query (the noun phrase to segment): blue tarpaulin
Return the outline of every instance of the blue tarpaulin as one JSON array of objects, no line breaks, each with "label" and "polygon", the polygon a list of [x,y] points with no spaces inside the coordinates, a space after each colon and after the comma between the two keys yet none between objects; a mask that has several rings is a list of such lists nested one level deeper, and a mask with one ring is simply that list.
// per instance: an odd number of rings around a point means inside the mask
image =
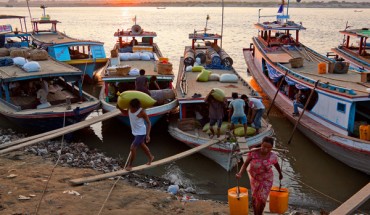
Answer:
[{"label": "blue tarpaulin", "polygon": [[267,65],[269,78],[271,79],[273,83],[275,83],[279,81],[282,76],[283,78],[283,74],[280,73],[275,70],[277,69],[275,69],[268,64]]},{"label": "blue tarpaulin", "polygon": [[[267,65],[269,78],[271,79],[273,83],[277,83],[284,75],[279,72],[271,66],[268,63]],[[304,90],[309,88],[306,87],[297,83],[293,80],[287,76],[286,75],[285,80],[289,86],[294,86],[298,89]]]}]

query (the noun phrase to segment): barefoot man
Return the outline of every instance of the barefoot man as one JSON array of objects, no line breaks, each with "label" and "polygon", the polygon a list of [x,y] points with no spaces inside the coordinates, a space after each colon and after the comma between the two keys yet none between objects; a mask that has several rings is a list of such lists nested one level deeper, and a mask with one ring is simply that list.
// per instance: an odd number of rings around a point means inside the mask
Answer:
[{"label": "barefoot man", "polygon": [[[143,108],[141,108],[141,104],[138,99],[134,99],[130,101],[128,113],[132,132],[135,138],[131,145],[130,150],[130,155],[128,163],[125,170],[130,171],[132,168],[132,164],[136,156],[136,149],[140,146],[148,157],[148,161],[147,165],[150,165],[154,158],[146,144],[150,142],[150,138],[151,124],[148,116]],[[122,112],[124,110],[120,109]]]}]

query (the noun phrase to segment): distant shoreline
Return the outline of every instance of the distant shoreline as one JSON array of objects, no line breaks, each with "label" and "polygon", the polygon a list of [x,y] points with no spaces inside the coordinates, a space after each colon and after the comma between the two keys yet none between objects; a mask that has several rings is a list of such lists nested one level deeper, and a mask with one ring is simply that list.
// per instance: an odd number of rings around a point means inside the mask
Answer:
[{"label": "distant shoreline", "polygon": [[[163,8],[170,7],[221,7],[221,2],[152,2],[137,4],[111,4],[95,2],[75,2],[75,3],[59,1],[55,1],[53,2],[47,2],[46,6],[51,7],[159,7]],[[328,3],[318,2],[290,3],[290,7],[295,8],[358,8],[370,8],[370,2],[365,2],[353,3],[347,2],[333,1]],[[279,5],[276,3],[262,2],[257,3],[245,2],[225,2],[224,5],[226,7],[276,7]],[[0,7],[25,7],[27,6],[25,2],[20,2],[11,4],[7,3],[0,3]],[[38,7],[45,3],[41,2],[34,2],[29,2],[30,7]]]}]

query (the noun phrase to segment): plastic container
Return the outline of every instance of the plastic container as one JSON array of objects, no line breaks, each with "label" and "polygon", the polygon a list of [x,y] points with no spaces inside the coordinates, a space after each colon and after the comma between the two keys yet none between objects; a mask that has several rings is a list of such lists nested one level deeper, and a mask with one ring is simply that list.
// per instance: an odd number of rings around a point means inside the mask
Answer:
[{"label": "plastic container", "polygon": [[169,59],[165,57],[160,57],[159,60],[160,63],[164,63],[162,62],[168,63],[169,61]]},{"label": "plastic container", "polygon": [[287,188],[280,188],[280,190],[279,191],[279,187],[273,186],[271,189],[269,197],[269,205],[270,211],[271,213],[275,213],[282,214],[286,212],[288,208],[288,204],[289,192]]},{"label": "plastic container", "polygon": [[326,74],[327,70],[326,72],[327,69],[326,68],[326,63],[322,62],[321,61],[318,65],[318,73],[321,74]]},{"label": "plastic container", "polygon": [[237,191],[237,187],[234,187],[228,190],[228,202],[230,210],[230,215],[248,215],[248,192],[247,188],[241,187],[239,187],[239,197],[238,199]]},{"label": "plastic container", "polygon": [[370,138],[370,125],[360,125],[359,129],[360,135],[360,139],[363,140],[368,140],[369,142]]}]

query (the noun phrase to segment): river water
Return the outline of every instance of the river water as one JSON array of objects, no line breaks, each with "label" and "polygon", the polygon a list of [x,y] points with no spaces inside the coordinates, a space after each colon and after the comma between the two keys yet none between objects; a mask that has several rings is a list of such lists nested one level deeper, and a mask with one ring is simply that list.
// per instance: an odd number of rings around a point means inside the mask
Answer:
[{"label": "river water", "polygon": [[[158,36],[156,40],[163,54],[169,58],[176,72],[185,46],[191,44],[187,34],[204,28],[206,23],[206,15],[209,14],[208,28],[210,33],[221,33],[222,13],[221,7],[177,7],[158,10],[150,7],[113,8],[107,7],[99,8],[88,7],[84,8],[47,8],[47,14],[62,22],[57,26],[59,30],[73,37],[101,41],[105,42],[107,56],[114,43],[113,33],[119,29],[129,29],[133,24],[132,18],[136,15],[138,24],[145,30],[157,32]],[[304,208],[315,210],[323,209],[329,211],[334,209],[370,181],[369,176],[345,165],[323,152],[299,132],[295,133],[292,144],[286,144],[294,126],[278,113],[274,111],[270,119],[275,131],[277,142],[276,147],[286,149],[290,152],[278,155],[283,161],[284,178],[282,182],[283,187],[288,187],[290,191],[289,204]],[[358,28],[369,27],[370,9],[365,9],[361,12],[356,12],[352,9],[294,8],[290,8],[289,12],[293,20],[303,23],[307,30],[302,32],[300,41],[323,55],[333,47],[337,46],[344,38],[337,32],[344,29],[348,20],[350,25]],[[235,170],[229,174],[216,164],[200,154],[196,154],[164,166],[145,171],[146,174],[160,176],[194,188],[202,197],[227,201],[227,189],[236,185],[235,176]],[[252,38],[258,31],[252,26],[258,20],[258,8],[236,7],[229,7],[224,9],[223,47],[233,59],[235,69],[245,73],[247,68],[243,59],[242,48],[249,47]],[[75,136],[75,140],[84,142],[93,148],[97,148],[105,152],[108,156],[126,158],[132,138],[129,128],[125,127],[116,120],[112,119],[78,131]],[[188,149],[185,144],[175,140],[167,133],[167,123],[165,119],[154,126],[152,133],[152,140],[149,146],[157,160],[182,152]],[[28,28],[31,27],[27,8],[2,8],[3,14],[28,16]],[[20,132],[28,132],[16,129],[5,118],[1,118],[1,128],[12,128]],[[261,15],[276,15],[277,8],[262,8]],[[101,86],[86,86],[86,90],[97,97]],[[135,165],[146,162],[146,156],[140,150]],[[37,7],[31,9],[32,17],[41,17],[42,10]],[[243,186],[250,188],[248,179],[245,174],[239,183]],[[360,210],[370,213],[370,202],[368,201]],[[95,111],[90,117],[101,115],[102,111]],[[279,184],[275,176],[275,185]]]}]

